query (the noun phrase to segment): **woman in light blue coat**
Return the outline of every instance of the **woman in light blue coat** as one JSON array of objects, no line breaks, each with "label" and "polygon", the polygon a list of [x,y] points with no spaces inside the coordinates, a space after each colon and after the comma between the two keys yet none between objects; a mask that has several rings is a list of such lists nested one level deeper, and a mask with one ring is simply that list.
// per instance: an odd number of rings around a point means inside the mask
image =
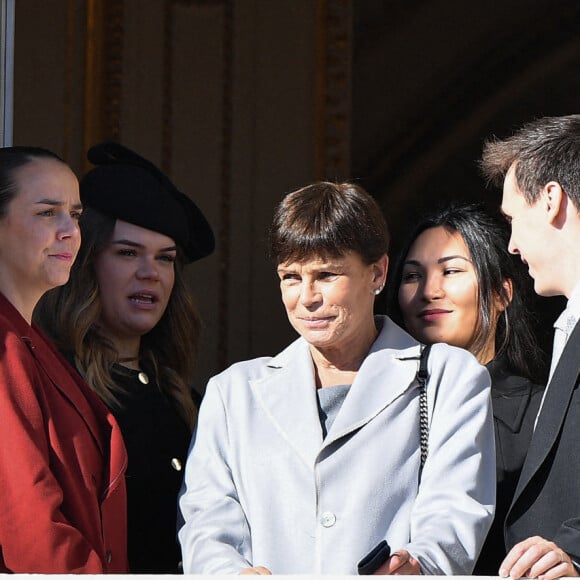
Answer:
[{"label": "woman in light blue coat", "polygon": [[287,195],[277,209],[271,230],[270,249],[277,266],[283,301],[289,320],[300,337],[279,355],[238,363],[209,381],[188,459],[180,507],[185,523],[179,532],[185,573],[210,574],[354,574],[359,560],[385,539],[392,551],[378,562],[377,574],[470,574],[491,522],[495,499],[494,442],[488,373],[468,352],[442,344],[433,345],[428,362],[427,398],[428,456],[421,469],[420,421],[420,392],[417,374],[422,346],[387,317],[373,315],[374,298],[385,286],[388,263],[388,231],[379,207],[365,191],[351,184],[316,183]]}]

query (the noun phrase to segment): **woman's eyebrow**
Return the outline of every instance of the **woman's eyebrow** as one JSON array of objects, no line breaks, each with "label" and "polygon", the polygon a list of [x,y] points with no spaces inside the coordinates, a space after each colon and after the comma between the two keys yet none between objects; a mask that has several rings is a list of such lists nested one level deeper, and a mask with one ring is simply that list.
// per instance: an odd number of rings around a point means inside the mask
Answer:
[{"label": "woman's eyebrow", "polygon": [[[37,204],[48,205],[56,207],[62,207],[65,205],[65,201],[57,200],[50,198],[43,198],[33,203]],[[77,210],[82,210],[83,208],[82,203],[72,205],[72,209]]]},{"label": "woman's eyebrow", "polygon": [[[461,259],[470,263],[472,263],[470,259],[464,256],[460,255],[453,255],[449,256],[445,256],[438,259],[437,262],[439,264],[455,259]],[[412,259],[404,261],[404,265],[422,266],[422,262],[418,260]]]},{"label": "woman's eyebrow", "polygon": [[141,248],[145,247],[143,245],[128,239],[119,239],[117,240],[113,240],[112,239],[111,244],[125,245]]},{"label": "woman's eyebrow", "polygon": [[[120,245],[126,245],[132,247],[140,248],[144,248],[144,245],[134,241],[126,239],[111,240],[111,244]],[[161,248],[157,251],[164,252],[177,251],[177,245],[169,246],[167,247]]]},{"label": "woman's eyebrow", "polygon": [[449,256],[446,256],[441,258],[436,262],[441,263],[455,259],[461,259],[470,263],[472,263],[470,259],[464,256],[460,255],[453,255]]}]

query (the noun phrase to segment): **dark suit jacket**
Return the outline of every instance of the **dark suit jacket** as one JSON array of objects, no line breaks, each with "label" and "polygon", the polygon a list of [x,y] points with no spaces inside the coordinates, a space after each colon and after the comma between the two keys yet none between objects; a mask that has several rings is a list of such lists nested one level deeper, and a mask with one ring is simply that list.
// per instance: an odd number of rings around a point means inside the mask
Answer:
[{"label": "dark suit jacket", "polygon": [[504,540],[504,521],[512,500],[533,432],[533,427],[543,393],[543,388],[527,379],[512,373],[505,357],[500,357],[486,365],[492,381],[491,388],[496,450],[496,466],[497,492],[495,517],[474,570],[474,575],[497,576],[500,565],[507,552]]},{"label": "dark suit jacket", "polygon": [[36,326],[30,326],[0,293],[0,572],[55,573],[95,573],[127,571],[126,540],[126,503],[124,473],[127,461],[120,430],[111,414]]},{"label": "dark suit jacket", "polygon": [[580,369],[580,325],[577,325],[566,345],[548,388],[546,396],[520,477],[514,498],[506,520],[505,533],[507,548],[511,547],[530,536],[539,535],[554,542],[571,556],[573,560],[580,561],[580,392],[578,388]]}]

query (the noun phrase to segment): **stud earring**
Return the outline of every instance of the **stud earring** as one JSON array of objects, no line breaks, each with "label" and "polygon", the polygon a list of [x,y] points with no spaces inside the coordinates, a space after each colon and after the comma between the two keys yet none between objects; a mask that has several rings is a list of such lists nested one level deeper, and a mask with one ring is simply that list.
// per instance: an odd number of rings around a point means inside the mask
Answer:
[{"label": "stud earring", "polygon": [[384,286],[381,284],[379,287],[374,290],[374,294],[378,296],[382,291]]}]

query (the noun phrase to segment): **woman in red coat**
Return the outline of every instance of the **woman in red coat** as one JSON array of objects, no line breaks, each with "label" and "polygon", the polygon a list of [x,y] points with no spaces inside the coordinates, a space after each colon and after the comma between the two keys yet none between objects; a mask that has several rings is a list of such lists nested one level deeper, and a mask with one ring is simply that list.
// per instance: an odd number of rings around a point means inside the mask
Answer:
[{"label": "woman in red coat", "polygon": [[127,461],[121,434],[113,417],[31,320],[36,303],[47,290],[66,283],[80,244],[78,221],[81,209],[77,179],[68,166],[52,152],[36,148],[14,147],[0,149],[0,442],[0,572],[41,573],[98,573],[127,571],[126,540],[126,506],[124,474]]}]

